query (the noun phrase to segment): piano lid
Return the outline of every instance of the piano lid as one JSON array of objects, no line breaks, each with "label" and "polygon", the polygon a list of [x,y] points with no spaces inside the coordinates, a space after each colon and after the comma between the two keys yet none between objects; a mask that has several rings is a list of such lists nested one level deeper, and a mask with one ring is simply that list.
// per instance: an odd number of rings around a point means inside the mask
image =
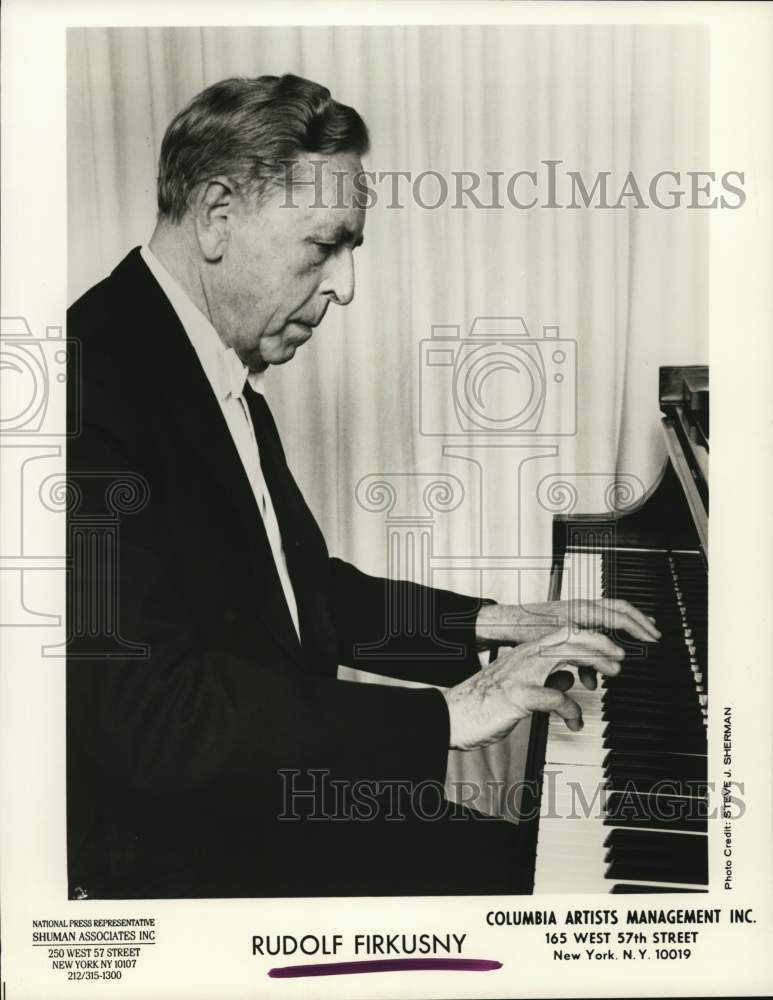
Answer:
[{"label": "piano lid", "polygon": [[682,485],[705,558],[708,559],[708,520],[709,498],[708,470],[709,458],[709,379],[707,366],[660,367],[660,406],[663,413],[663,425],[666,443],[671,463]]}]

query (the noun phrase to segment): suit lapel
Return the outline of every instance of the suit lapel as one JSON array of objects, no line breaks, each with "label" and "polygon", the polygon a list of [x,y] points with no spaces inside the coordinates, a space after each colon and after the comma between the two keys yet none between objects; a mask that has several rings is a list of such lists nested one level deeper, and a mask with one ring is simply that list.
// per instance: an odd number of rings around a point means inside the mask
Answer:
[{"label": "suit lapel", "polygon": [[219,495],[221,501],[232,506],[242,530],[248,552],[255,566],[262,588],[255,595],[257,610],[279,643],[298,665],[303,663],[301,649],[289,612],[263,522],[256,507],[254,495],[222,412],[192,345],[170,302],[135,249],[122,261],[111,275],[126,305],[125,315],[141,355],[154,360],[147,373],[154,397],[173,420],[181,441]]}]

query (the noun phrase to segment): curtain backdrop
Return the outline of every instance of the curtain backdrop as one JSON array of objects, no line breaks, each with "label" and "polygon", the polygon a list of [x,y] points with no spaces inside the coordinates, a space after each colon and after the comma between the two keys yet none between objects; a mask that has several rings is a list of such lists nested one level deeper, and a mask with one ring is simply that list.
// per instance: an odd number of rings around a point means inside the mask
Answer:
[{"label": "curtain backdrop", "polygon": [[[356,253],[357,293],[351,307],[330,310],[324,324],[291,364],[270,372],[268,392],[292,467],[332,550],[370,572],[398,575],[509,601],[546,598],[553,512],[605,509],[611,496],[628,503],[654,484],[665,459],[658,428],[657,366],[707,360],[707,219],[699,209],[618,208],[515,208],[505,200],[504,181],[518,170],[545,172],[548,159],[583,175],[589,190],[598,171],[612,171],[614,193],[630,170],[645,187],[658,170],[708,170],[708,45],[705,30],[696,26],[498,27],[392,27],[145,29],[71,29],[69,49],[69,268],[71,300],[110,271],[132,246],[148,241],[154,225],[157,157],[166,124],[198,90],[226,76],[292,72],[326,84],[336,98],[359,109],[372,133],[367,170],[502,173],[502,208],[423,206],[403,193],[402,208],[389,208],[389,188],[376,185],[379,202],[368,211],[365,246]],[[519,328],[512,320],[477,380],[457,377],[475,317],[523,317],[532,339],[515,372],[512,347]],[[452,773],[492,773],[518,751],[520,736],[484,754],[456,755]],[[543,408],[529,430],[507,416],[529,406],[519,396],[536,378]],[[432,329],[459,326],[459,337],[439,342],[451,364],[432,363]],[[420,191],[426,205],[439,197],[430,179]],[[543,340],[543,328],[557,327],[563,346]],[[480,435],[475,406],[491,416]],[[480,200],[490,201],[490,186],[481,184]],[[517,192],[524,203],[531,194],[526,183]]]}]

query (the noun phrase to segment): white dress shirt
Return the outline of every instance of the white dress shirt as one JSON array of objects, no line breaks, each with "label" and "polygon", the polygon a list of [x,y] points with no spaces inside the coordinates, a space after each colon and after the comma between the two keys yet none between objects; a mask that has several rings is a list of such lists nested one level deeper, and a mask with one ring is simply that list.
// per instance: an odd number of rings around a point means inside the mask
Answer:
[{"label": "white dress shirt", "polygon": [[243,393],[246,380],[255,392],[263,394],[265,373],[249,371],[231,347],[226,346],[211,323],[192,301],[175,279],[147,246],[142,246],[140,254],[168,298],[189,338],[219,404],[254,495],[257,509],[263,520],[279,577],[296,631],[300,636],[297,605],[288,570],[276,514],[262,473],[258,445],[247,403]]}]

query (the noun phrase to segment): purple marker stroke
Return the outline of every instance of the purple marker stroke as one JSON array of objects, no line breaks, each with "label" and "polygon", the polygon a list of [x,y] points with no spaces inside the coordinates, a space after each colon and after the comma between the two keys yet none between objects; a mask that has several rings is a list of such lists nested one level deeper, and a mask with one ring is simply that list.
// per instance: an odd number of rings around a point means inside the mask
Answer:
[{"label": "purple marker stroke", "polygon": [[405,958],[296,965],[272,968],[267,972],[270,978],[290,978],[409,971],[443,971],[486,972],[500,969],[503,965],[500,961],[478,959],[433,958]]}]

